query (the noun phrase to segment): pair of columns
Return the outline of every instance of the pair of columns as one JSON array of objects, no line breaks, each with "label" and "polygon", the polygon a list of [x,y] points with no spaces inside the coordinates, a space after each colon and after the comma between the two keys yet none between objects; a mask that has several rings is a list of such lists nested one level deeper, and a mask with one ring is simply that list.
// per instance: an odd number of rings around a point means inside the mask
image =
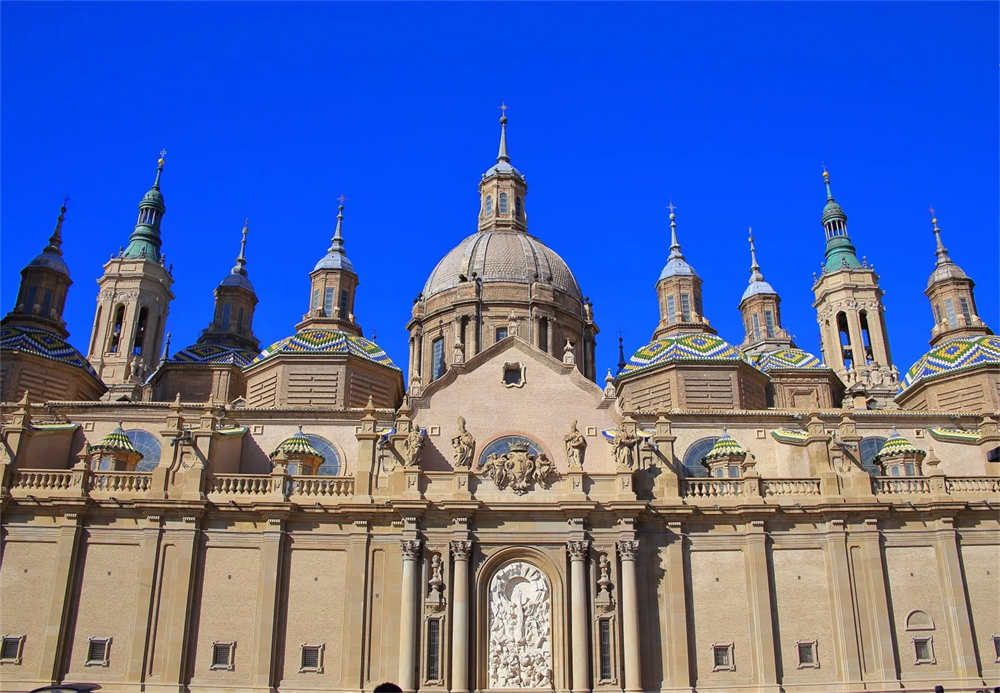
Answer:
[{"label": "pair of columns", "polygon": [[[590,545],[589,540],[573,540],[566,542],[571,564],[571,640],[573,692],[583,693],[591,691],[589,665],[591,648],[588,633],[590,614],[587,597],[586,566]],[[410,693],[418,689],[416,658],[419,647],[417,635],[418,609],[421,602],[418,586],[419,562],[422,551],[420,539],[401,540],[403,562],[401,596],[402,612],[400,626],[399,684],[405,693]],[[468,540],[454,540],[449,544],[455,566],[452,590],[451,693],[469,693],[468,663],[469,625],[469,562],[473,543]],[[642,691],[640,649],[638,591],[636,567],[639,544],[637,539],[622,539],[617,545],[621,563],[621,586],[625,691]]]}]

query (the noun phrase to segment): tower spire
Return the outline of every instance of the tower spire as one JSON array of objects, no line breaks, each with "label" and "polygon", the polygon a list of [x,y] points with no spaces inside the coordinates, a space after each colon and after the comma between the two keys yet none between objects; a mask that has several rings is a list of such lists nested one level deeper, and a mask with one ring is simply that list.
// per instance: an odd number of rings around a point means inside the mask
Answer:
[{"label": "tower spire", "polygon": [[855,249],[848,235],[847,226],[847,216],[844,210],[835,200],[832,193],[829,173],[824,165],[822,175],[827,194],[827,200],[822,213],[821,222],[824,228],[826,240],[825,259],[823,267],[823,273],[834,272],[843,269],[862,269],[862,264],[857,258]]},{"label": "tower spire", "polygon": [[506,111],[508,108],[505,103],[501,102],[500,109],[502,114],[499,120],[501,127],[500,141],[499,146],[497,160],[498,162],[505,162],[509,163],[510,158],[508,154],[507,144],[506,127],[508,120],[506,116]]},{"label": "tower spire", "polygon": [[936,254],[937,258],[936,263],[937,266],[952,262],[948,254],[947,248],[943,244],[941,237],[941,230],[939,227],[934,208],[930,206],[929,210],[931,217],[931,221],[936,242]]},{"label": "tower spire", "polygon": [[671,232],[670,255],[671,258],[679,258],[683,259],[683,255],[681,251],[681,247],[678,240],[676,218],[675,212],[676,206],[670,201],[667,207],[669,210],[669,219]]},{"label": "tower spire", "polygon": [[232,269],[231,273],[247,276],[246,261],[246,248],[248,232],[249,219],[246,216],[241,234],[242,236],[240,246],[240,250],[236,260],[236,263]]},{"label": "tower spire", "polygon": [[61,254],[61,244],[62,242],[61,229],[67,209],[67,204],[69,197],[65,197],[61,206],[56,225],[46,247],[43,252],[52,252],[57,254]]},{"label": "tower spire", "polygon": [[342,195],[338,197],[339,204],[338,207],[337,221],[334,234],[331,241],[330,252],[338,252],[343,253],[343,246],[344,244],[342,232],[343,214],[345,197]]},{"label": "tower spire", "polygon": [[763,280],[763,276],[760,271],[760,267],[756,257],[754,240],[752,232],[752,227],[748,227],[748,236],[751,258],[751,275],[750,282]]},{"label": "tower spire", "polygon": [[159,156],[157,160],[157,168],[152,188],[159,191],[159,185],[165,161],[165,157],[167,153],[165,148],[159,152]]}]

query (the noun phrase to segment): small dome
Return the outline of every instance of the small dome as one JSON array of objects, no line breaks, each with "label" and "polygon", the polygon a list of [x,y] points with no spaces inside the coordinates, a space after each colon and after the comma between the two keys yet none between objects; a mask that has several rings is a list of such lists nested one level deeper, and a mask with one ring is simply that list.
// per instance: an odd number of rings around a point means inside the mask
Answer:
[{"label": "small dome", "polygon": [[316,329],[303,329],[293,335],[276,342],[263,351],[252,361],[255,364],[279,354],[310,355],[349,354],[385,366],[398,370],[384,350],[376,344],[359,336],[347,334],[338,330]]},{"label": "small dome", "polygon": [[122,452],[137,456],[136,462],[143,457],[142,453],[136,448],[120,425],[107,435],[98,443],[92,446],[92,450],[99,452]]},{"label": "small dome", "polygon": [[710,451],[702,457],[702,462],[706,462],[713,459],[736,456],[746,456],[747,452],[739,443],[726,432],[724,435],[717,439]]},{"label": "small dome", "polygon": [[237,287],[245,289],[251,292],[255,292],[253,286],[248,277],[244,274],[233,272],[225,277],[219,284],[220,287]]},{"label": "small dome", "polygon": [[270,458],[276,457],[279,453],[283,452],[287,455],[298,456],[310,456],[322,460],[324,457],[311,443],[303,432],[300,427],[297,433],[286,439],[271,453]]},{"label": "small dome", "polygon": [[53,270],[69,277],[69,270],[61,254],[53,249],[47,247],[26,266],[30,268],[43,268]]},{"label": "small dome", "polygon": [[148,206],[150,205],[158,207],[162,209],[164,205],[163,195],[158,188],[152,188],[144,194],[139,206]]},{"label": "small dome", "polygon": [[71,345],[58,335],[43,329],[23,326],[5,325],[0,330],[0,352],[21,352],[35,355],[50,360],[80,368],[96,378],[97,374],[87,360]]},{"label": "small dome", "polygon": [[194,344],[175,353],[169,360],[170,362],[183,363],[218,364],[231,364],[242,368],[248,365],[254,360],[256,353],[228,346],[211,344]]},{"label": "small dome", "polygon": [[835,200],[829,199],[823,208],[822,217],[822,223],[825,225],[828,220],[835,218],[841,218],[846,219],[846,214],[841,206],[835,201]]},{"label": "small dome", "polygon": [[690,361],[742,361],[743,357],[737,349],[716,335],[697,333],[658,339],[646,344],[635,352],[622,370],[619,377],[629,375],[664,363]]},{"label": "small dome", "polygon": [[751,297],[757,295],[765,294],[768,295],[777,295],[777,293],[771,285],[766,281],[762,279],[752,281],[749,283],[741,298],[741,303]]},{"label": "small dome", "polygon": [[675,255],[672,253],[658,278],[660,280],[670,277],[677,276],[689,276],[696,277],[698,276],[692,266],[679,253]]},{"label": "small dome", "polygon": [[759,370],[766,373],[772,370],[795,369],[827,369],[828,367],[815,356],[803,350],[791,347],[758,353],[748,356],[748,361]]},{"label": "small dome", "polygon": [[929,277],[927,283],[928,288],[934,284],[941,281],[951,279],[968,279],[967,275],[956,263],[949,261],[938,264]]},{"label": "small dome", "polygon": [[891,435],[887,438],[878,452],[873,458],[873,461],[877,463],[884,458],[905,454],[915,454],[924,455],[925,451],[920,449],[915,446],[908,440],[902,436],[894,429]]},{"label": "small dome", "polygon": [[341,249],[338,253],[335,249],[331,248],[314,266],[313,271],[320,270],[344,270],[354,272],[353,265]]},{"label": "small dome", "polygon": [[945,342],[930,350],[908,370],[903,380],[903,389],[907,389],[919,380],[923,380],[986,364],[993,365],[1000,365],[1000,336],[992,335],[981,335],[974,337],[959,337]]},{"label": "small dome", "polygon": [[501,160],[492,166],[483,174],[483,178],[485,179],[497,174],[512,174],[524,178],[522,173],[508,162]]},{"label": "small dome", "polygon": [[486,282],[512,282],[530,284],[535,281],[552,284],[554,288],[578,300],[582,300],[582,295],[574,276],[562,258],[536,238],[525,233],[510,231],[488,231],[469,235],[439,261],[424,285],[423,294],[425,298],[454,287],[464,280],[472,281],[475,276]]}]

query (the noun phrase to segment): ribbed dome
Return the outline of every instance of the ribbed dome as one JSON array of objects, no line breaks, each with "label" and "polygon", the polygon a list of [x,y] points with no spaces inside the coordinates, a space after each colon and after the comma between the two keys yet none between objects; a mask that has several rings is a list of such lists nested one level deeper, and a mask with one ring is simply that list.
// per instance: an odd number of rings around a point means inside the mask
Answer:
[{"label": "ribbed dome", "polygon": [[50,269],[69,277],[69,270],[61,254],[50,247],[48,247],[32,260],[27,267]]},{"label": "ribbed dome", "polygon": [[503,281],[529,284],[535,281],[552,284],[554,288],[579,300],[583,299],[579,287],[570,269],[561,257],[534,237],[521,232],[505,231],[487,231],[468,236],[439,262],[428,278],[422,291],[425,298],[460,284],[460,275],[470,282],[474,275],[484,282],[499,282]]},{"label": "ribbed dome", "polygon": [[936,265],[927,282],[927,288],[938,282],[949,279],[968,279],[967,274],[958,265],[951,261],[947,260]]}]

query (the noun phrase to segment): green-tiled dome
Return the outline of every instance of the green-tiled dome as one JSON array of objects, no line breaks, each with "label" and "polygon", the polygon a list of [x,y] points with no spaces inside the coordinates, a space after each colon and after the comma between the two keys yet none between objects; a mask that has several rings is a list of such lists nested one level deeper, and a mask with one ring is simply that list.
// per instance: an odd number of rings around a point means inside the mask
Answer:
[{"label": "green-tiled dome", "polygon": [[120,425],[98,442],[90,448],[97,452],[122,452],[137,456],[137,459],[141,459],[143,455],[134,445]]},{"label": "green-tiled dome", "polygon": [[286,439],[271,453],[270,458],[276,457],[279,453],[283,452],[287,455],[302,456],[313,456],[322,459],[324,456],[315,448],[302,431],[300,427],[297,433]]},{"label": "green-tiled dome", "polygon": [[714,459],[737,456],[744,456],[747,454],[745,449],[733,438],[727,432],[715,442],[711,449],[702,459],[703,463]]},{"label": "green-tiled dome", "polygon": [[915,454],[924,455],[925,451],[916,447],[907,439],[894,430],[892,434],[887,439],[873,459],[874,462],[878,462],[887,457],[905,454]]}]

